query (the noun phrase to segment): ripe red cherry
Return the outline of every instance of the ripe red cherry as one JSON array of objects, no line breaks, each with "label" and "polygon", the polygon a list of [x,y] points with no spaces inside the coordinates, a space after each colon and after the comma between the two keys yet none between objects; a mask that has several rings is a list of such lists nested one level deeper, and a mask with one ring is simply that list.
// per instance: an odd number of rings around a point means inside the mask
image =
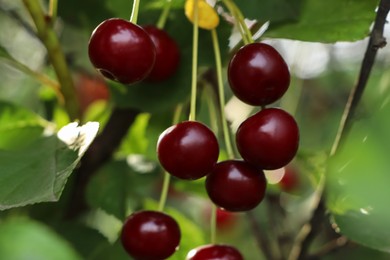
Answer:
[{"label": "ripe red cherry", "polygon": [[100,76],[90,75],[83,73],[78,74],[75,82],[75,86],[77,97],[79,101],[81,112],[84,113],[91,104],[99,100],[108,100],[110,95],[108,87],[103,77]]},{"label": "ripe red cherry", "polygon": [[201,246],[191,250],[187,255],[186,260],[242,260],[244,259],[240,252],[235,248],[231,246],[225,245],[219,245],[213,244],[215,245],[209,244],[211,245],[207,245]]},{"label": "ripe red cherry", "polygon": [[239,99],[248,104],[256,106],[263,106],[272,103],[277,100],[287,91],[290,81],[290,75],[288,67],[281,55],[270,45],[262,43],[253,43],[241,47],[231,60],[228,67],[228,78],[230,86],[233,92]]},{"label": "ripe red cherry", "polygon": [[[216,210],[216,223],[218,231],[228,231],[233,229],[236,225],[239,219],[237,213],[227,211],[217,207]],[[209,204],[204,210],[203,215],[203,219],[205,223],[209,223],[212,211],[212,208]]]},{"label": "ripe red cherry", "polygon": [[156,51],[153,43],[147,32],[139,26],[123,19],[116,18],[112,18],[104,21],[95,28],[90,38],[88,49],[90,59],[95,68],[101,72],[107,78],[126,84],[133,84],[146,78],[152,69],[155,61]]},{"label": "ripe red cherry", "polygon": [[244,161],[234,160],[229,160],[218,163],[214,168],[213,171],[208,174],[206,178],[206,190],[211,201],[220,207],[226,210],[235,212],[240,211],[247,211],[256,207],[264,198],[266,187],[266,180],[263,172],[252,165]]},{"label": "ripe red cherry", "polygon": [[148,33],[152,40],[154,44],[156,51],[156,58],[155,63],[152,70],[148,76],[146,80],[155,81],[162,81],[168,78],[173,75],[176,71],[178,67],[180,60],[180,54],[178,45],[175,41],[168,33],[163,30],[151,25],[146,25],[148,26],[143,26],[144,30]]},{"label": "ripe red cherry", "polygon": [[182,179],[194,180],[203,177],[212,170],[218,159],[219,151],[219,147],[217,139],[213,132],[208,127],[201,123],[196,121],[186,121],[170,127],[163,132],[160,136],[157,145],[157,154],[160,162],[164,169],[172,175]]},{"label": "ripe red cherry", "polygon": [[298,189],[300,185],[300,178],[296,168],[291,165],[286,165],[288,166],[284,167],[284,174],[279,182],[279,185],[282,190],[286,192],[292,192]]},{"label": "ripe red cherry", "polygon": [[139,211],[129,216],[122,227],[121,240],[123,246],[130,256],[138,260],[157,260],[166,259],[174,253],[178,247],[180,242],[181,234],[178,224],[174,219],[165,213],[154,211]]},{"label": "ripe red cherry", "polygon": [[246,119],[239,127],[236,134],[236,142],[238,150],[243,159],[262,169],[271,170],[280,168],[288,164],[294,157],[297,152],[299,143],[299,131],[298,126],[294,118],[282,109],[274,108],[270,108],[268,109],[264,109],[252,116]]}]

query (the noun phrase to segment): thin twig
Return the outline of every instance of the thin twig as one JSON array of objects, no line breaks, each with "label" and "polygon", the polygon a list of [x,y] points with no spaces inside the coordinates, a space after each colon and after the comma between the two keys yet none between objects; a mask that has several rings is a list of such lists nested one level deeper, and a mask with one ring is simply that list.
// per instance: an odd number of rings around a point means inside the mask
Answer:
[{"label": "thin twig", "polygon": [[351,128],[357,107],[360,102],[362,96],[367,84],[372,68],[373,67],[378,49],[384,47],[386,44],[386,40],[383,35],[384,27],[386,22],[386,18],[390,8],[390,1],[386,0],[381,0],[377,12],[376,17],[373,28],[371,32],[368,44],[362,63],[361,69],[359,75],[358,81],[355,87],[351,92],[342,117],[337,135],[331,151],[331,156],[335,154],[339,146],[348,134]]},{"label": "thin twig", "polygon": [[[386,41],[383,35],[384,27],[386,22],[386,18],[390,9],[390,1],[386,0],[381,0],[377,12],[373,28],[371,32],[368,44],[362,63],[357,84],[351,92],[342,117],[337,135],[334,142],[330,155],[334,156],[339,149],[349,132],[352,126],[356,110],[366,87],[376,56],[378,49],[383,47],[386,45]],[[302,231],[306,230],[308,232],[302,232],[296,239],[290,255],[290,260],[301,259],[306,259],[310,245],[320,228],[325,212],[324,199],[322,195],[317,207],[314,211],[312,216],[308,223],[303,227]]]},{"label": "thin twig", "polygon": [[271,244],[269,240],[261,230],[254,214],[251,210],[246,213],[246,216],[249,222],[252,232],[255,237],[256,241],[259,245],[258,245],[264,255],[266,259],[271,259],[273,260],[277,259],[271,249],[272,248]]},{"label": "thin twig", "polygon": [[76,92],[71,74],[59,41],[57,34],[53,29],[51,23],[45,19],[46,15],[44,12],[40,1],[23,0],[24,5],[31,16],[37,29],[37,35],[47,49],[48,55],[50,62],[53,67],[61,87],[61,91],[65,101],[65,108],[71,120],[79,119],[80,115],[79,104],[76,96]]},{"label": "thin twig", "polygon": [[325,206],[323,200],[321,200],[318,205],[313,214],[309,222],[304,225],[298,234],[294,242],[294,244],[287,260],[304,259],[308,251],[311,244],[315,237],[318,233],[321,228],[325,215]]},{"label": "thin twig", "polygon": [[344,236],[342,236],[329,242],[322,247],[317,251],[315,253],[311,254],[307,257],[307,260],[315,260],[320,259],[325,256],[335,252],[348,245],[351,242]]}]

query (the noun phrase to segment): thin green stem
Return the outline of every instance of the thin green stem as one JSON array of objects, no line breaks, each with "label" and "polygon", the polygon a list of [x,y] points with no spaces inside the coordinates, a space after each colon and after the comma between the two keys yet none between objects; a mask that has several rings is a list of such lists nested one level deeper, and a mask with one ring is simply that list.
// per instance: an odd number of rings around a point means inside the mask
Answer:
[{"label": "thin green stem", "polygon": [[212,29],[211,32],[214,51],[215,57],[217,77],[220,111],[223,130],[223,134],[227,153],[229,157],[229,158],[233,159],[235,156],[234,157],[234,152],[231,141],[230,134],[230,133],[224,110],[225,108],[225,97],[223,81],[221,55],[219,45],[218,37],[216,29]]},{"label": "thin green stem", "polygon": [[62,106],[64,103],[64,98],[61,92],[60,87],[58,82],[50,78],[44,74],[34,71],[27,66],[12,58],[13,59],[6,59],[5,62],[14,68],[30,76],[42,84],[50,87],[55,91],[59,101]]},{"label": "thin green stem", "polygon": [[170,175],[168,172],[164,172],[164,176],[162,189],[161,193],[160,198],[158,209],[159,211],[163,211],[166,203],[167,197],[169,190],[170,179]]},{"label": "thin green stem", "polygon": [[[163,211],[165,206],[169,190],[169,187],[171,176],[168,172],[164,172],[164,176],[162,189],[160,197],[158,209],[159,211]],[[174,112],[173,120],[173,124],[177,124],[179,122],[182,112],[183,108],[182,104],[178,104]]]},{"label": "thin green stem", "polygon": [[167,0],[165,3],[163,10],[160,16],[156,26],[161,29],[164,28],[169,14],[172,3],[172,0]]},{"label": "thin green stem", "polygon": [[135,24],[137,24],[139,10],[139,6],[140,0],[134,0],[133,2],[132,13],[131,11],[130,22],[131,22]]},{"label": "thin green stem", "polygon": [[218,109],[215,101],[216,99],[216,94],[213,89],[213,86],[207,82],[204,82],[203,96],[207,103],[207,105],[209,112],[210,126],[212,130],[216,133],[218,132]]},{"label": "thin green stem", "polygon": [[32,18],[37,28],[37,35],[45,46],[48,52],[48,56],[61,86],[61,91],[63,94],[65,102],[64,106],[71,120],[76,120],[80,115],[80,111],[73,80],[58,38],[56,34],[46,21],[44,12],[40,3],[40,1],[23,0],[25,6]]},{"label": "thin green stem", "polygon": [[250,30],[246,24],[245,22],[245,18],[242,13],[240,9],[233,3],[236,13],[237,16],[235,17],[238,17],[238,20],[242,27],[244,31],[246,36],[249,43],[253,43],[254,42],[252,34]]},{"label": "thin green stem", "polygon": [[232,0],[223,0],[223,2],[226,6],[231,14],[234,18],[236,22],[244,44],[248,44],[253,42],[252,34],[251,33],[245,22],[244,17],[239,9]]},{"label": "thin green stem", "polygon": [[198,55],[198,39],[199,35],[198,20],[198,1],[194,1],[193,14],[194,19],[193,24],[193,40],[192,61],[192,73],[191,92],[190,111],[189,120],[195,120],[196,118],[196,108],[197,86],[197,77]]},{"label": "thin green stem", "polygon": [[49,7],[49,15],[51,18],[52,22],[54,22],[57,17],[58,1],[59,0],[50,0]]},{"label": "thin green stem", "polygon": [[213,204],[212,205],[211,211],[210,224],[210,234],[211,244],[215,244],[217,240],[216,238],[217,224],[217,206]]}]

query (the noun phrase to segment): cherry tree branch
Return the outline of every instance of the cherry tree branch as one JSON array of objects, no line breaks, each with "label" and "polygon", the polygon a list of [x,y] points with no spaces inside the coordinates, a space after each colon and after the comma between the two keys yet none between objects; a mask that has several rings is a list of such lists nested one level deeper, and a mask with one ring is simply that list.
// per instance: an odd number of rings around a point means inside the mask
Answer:
[{"label": "cherry tree branch", "polygon": [[[386,45],[386,40],[383,35],[384,27],[386,22],[386,18],[390,9],[390,1],[386,0],[380,0],[373,27],[370,34],[369,40],[362,63],[357,83],[350,93],[339,127],[333,146],[331,150],[330,156],[334,156],[350,131],[353,124],[356,111],[368,82],[369,77],[373,67],[378,50]],[[313,240],[320,229],[322,221],[326,214],[326,209],[323,195],[317,205],[310,220],[302,229],[302,231],[306,230],[308,232],[301,232],[301,234],[297,236],[289,258],[290,260],[307,258],[309,248]]]},{"label": "cherry tree branch", "polygon": [[57,35],[53,28],[51,23],[45,19],[46,16],[41,5],[41,1],[35,1],[23,0],[25,6],[35,24],[37,32],[36,33],[39,38],[46,48],[50,62],[53,67],[61,87],[61,91],[63,95],[65,103],[64,106],[71,120],[77,120],[80,116],[80,111],[73,80]]},{"label": "cherry tree branch", "polygon": [[339,146],[348,134],[351,128],[357,107],[361,99],[365,89],[379,48],[383,48],[386,44],[386,40],[383,35],[384,27],[386,22],[386,18],[390,8],[390,1],[386,0],[381,0],[377,12],[373,27],[362,63],[357,83],[351,92],[342,117],[337,135],[331,151],[331,156],[335,154]]}]

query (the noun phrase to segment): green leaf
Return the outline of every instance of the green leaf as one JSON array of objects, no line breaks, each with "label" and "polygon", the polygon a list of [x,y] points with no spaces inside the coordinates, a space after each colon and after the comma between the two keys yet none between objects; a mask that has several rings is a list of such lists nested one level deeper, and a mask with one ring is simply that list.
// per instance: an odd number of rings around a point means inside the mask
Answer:
[{"label": "green leaf", "polygon": [[49,125],[49,123],[39,116],[28,110],[24,108],[2,101],[0,101],[0,149],[14,149],[18,147],[23,146],[30,143],[41,135],[45,127]]},{"label": "green leaf", "polygon": [[372,103],[370,107],[374,113],[355,122],[353,128],[341,149],[331,162],[328,174],[326,189],[328,207],[340,232],[352,240],[369,247],[390,253],[390,224],[389,220],[390,212],[389,203],[390,191],[388,187],[389,171],[390,166],[388,157],[390,150],[390,141],[388,137],[390,130],[390,124],[388,117],[390,110],[390,104],[388,103],[389,91],[382,93],[383,98],[378,109],[377,104]]},{"label": "green leaf", "polygon": [[[378,5],[378,1],[370,0],[330,0],[326,1],[310,0],[303,0],[298,21],[281,24],[271,22],[269,30],[265,33],[264,37],[293,39],[297,40],[319,42],[354,41],[362,39],[368,35],[370,26],[374,19],[375,15],[375,9]],[[273,14],[280,10],[274,10]]]},{"label": "green leaf", "polygon": [[57,260],[77,260],[81,258],[71,246],[54,232],[47,227],[37,222],[26,219],[10,219],[0,223],[0,259],[21,260],[29,259],[50,260],[56,259]]},{"label": "green leaf", "polygon": [[[97,127],[93,125],[86,125],[86,127],[76,128],[74,123],[61,129],[58,135],[44,136],[38,138],[22,149],[12,150],[0,150],[0,210],[32,204],[40,202],[57,201],[60,196],[68,178],[79,161],[82,155],[95,136],[97,131]],[[88,127],[90,132],[86,133]],[[66,145],[63,141],[67,142]]]},{"label": "green leaf", "polygon": [[98,231],[94,229],[87,227],[83,224],[78,222],[73,222],[69,221],[63,222],[62,221],[55,224],[54,228],[57,233],[62,237],[71,243],[72,245],[83,258],[86,259],[97,251],[97,247],[103,246],[109,244],[106,238]]},{"label": "green leaf", "polygon": [[295,21],[299,18],[301,6],[304,0],[275,0],[271,1],[267,0],[248,0],[246,1],[235,1],[236,4],[240,9],[244,16],[250,19],[256,19],[261,22],[271,21],[271,23],[279,23],[289,21]]},{"label": "green leaf", "polygon": [[104,166],[91,180],[87,188],[87,198],[88,204],[95,208],[99,208],[121,220],[125,219],[127,217],[126,213],[131,209],[137,208],[143,199],[145,197],[150,196],[156,179],[156,167],[154,163],[142,160],[142,157],[138,156],[132,156],[125,160],[113,161]]},{"label": "green leaf", "polygon": [[[60,1],[58,5],[58,15],[67,23],[76,27],[82,28],[83,27],[91,32],[94,28],[104,20],[115,16],[115,14],[106,7],[107,1],[102,1],[86,0],[82,1],[72,0],[68,0],[66,1]],[[131,4],[129,2],[128,8],[130,17]]]}]

